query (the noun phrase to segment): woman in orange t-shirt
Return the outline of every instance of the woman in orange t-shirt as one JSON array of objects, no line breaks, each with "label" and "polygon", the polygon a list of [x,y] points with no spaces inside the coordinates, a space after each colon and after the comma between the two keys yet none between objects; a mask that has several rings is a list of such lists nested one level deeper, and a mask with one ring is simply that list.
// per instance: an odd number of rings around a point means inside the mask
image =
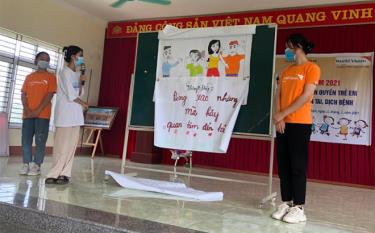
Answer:
[{"label": "woman in orange t-shirt", "polygon": [[292,34],[287,38],[285,54],[287,61],[294,62],[282,71],[275,97],[275,106],[273,119],[277,132],[276,136],[278,164],[278,169],[280,181],[281,195],[283,202],[272,215],[273,218],[290,223],[306,222],[306,217],[304,213],[304,209],[306,190],[306,175],[308,156],[308,146],[310,139],[312,123],[312,100],[314,92],[320,78],[320,69],[315,63],[308,61],[306,55],[311,52],[314,45],[310,42],[301,34]]}]

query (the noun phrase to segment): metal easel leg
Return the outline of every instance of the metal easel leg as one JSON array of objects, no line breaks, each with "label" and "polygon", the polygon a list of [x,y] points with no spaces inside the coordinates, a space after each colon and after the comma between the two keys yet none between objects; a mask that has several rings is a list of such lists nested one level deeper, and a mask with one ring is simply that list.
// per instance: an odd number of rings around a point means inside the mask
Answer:
[{"label": "metal easel leg", "polygon": [[174,179],[177,179],[177,165],[179,158],[179,156],[177,156],[174,164]]},{"label": "metal easel leg", "polygon": [[273,178],[273,171],[274,153],[274,139],[273,134],[271,139],[270,154],[270,162],[269,167],[268,186],[268,195],[261,200],[259,204],[259,208],[263,208],[264,205],[268,202],[270,202],[272,206],[275,206],[276,196],[277,198],[277,194],[276,192],[272,192]]}]

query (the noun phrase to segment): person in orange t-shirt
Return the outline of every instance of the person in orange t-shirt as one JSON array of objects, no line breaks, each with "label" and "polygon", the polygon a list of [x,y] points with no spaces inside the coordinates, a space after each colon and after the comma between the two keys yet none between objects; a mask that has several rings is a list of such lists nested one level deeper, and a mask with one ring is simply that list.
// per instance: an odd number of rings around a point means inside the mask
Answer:
[{"label": "person in orange t-shirt", "polygon": [[[44,160],[46,143],[49,131],[49,124],[52,106],[51,101],[55,92],[57,87],[55,75],[47,71],[50,59],[49,54],[45,52],[41,52],[36,55],[34,63],[38,69],[27,76],[22,87],[22,96],[21,96],[23,107],[22,141],[23,159],[23,165],[19,172],[22,175],[40,175],[40,167]],[[32,144],[35,135],[36,153],[34,157],[32,155]]]},{"label": "person in orange t-shirt", "polygon": [[304,208],[306,192],[306,174],[308,158],[308,148],[312,127],[312,100],[316,86],[320,78],[320,69],[315,63],[308,61],[306,54],[310,53],[314,45],[310,42],[301,34],[292,34],[287,38],[285,54],[287,61],[294,62],[282,71],[275,96],[275,105],[273,121],[277,131],[276,136],[277,148],[278,170],[280,180],[281,196],[283,202],[272,215],[273,218],[290,223],[306,222],[306,216],[304,212]]}]

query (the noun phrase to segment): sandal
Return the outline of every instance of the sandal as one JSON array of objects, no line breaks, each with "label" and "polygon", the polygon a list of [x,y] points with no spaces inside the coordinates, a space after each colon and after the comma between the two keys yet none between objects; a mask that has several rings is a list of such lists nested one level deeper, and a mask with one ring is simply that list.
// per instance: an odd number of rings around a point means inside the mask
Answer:
[{"label": "sandal", "polygon": [[46,177],[45,184],[56,184],[57,179],[53,178],[47,178]]},{"label": "sandal", "polygon": [[69,178],[66,176],[59,176],[56,181],[57,184],[63,185],[69,183]]}]

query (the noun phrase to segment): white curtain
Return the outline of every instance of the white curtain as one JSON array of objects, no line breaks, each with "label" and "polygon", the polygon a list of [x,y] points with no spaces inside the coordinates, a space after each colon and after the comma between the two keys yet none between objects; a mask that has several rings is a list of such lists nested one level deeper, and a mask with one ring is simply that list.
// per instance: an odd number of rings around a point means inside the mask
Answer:
[{"label": "white curtain", "polygon": [[9,156],[9,138],[8,121],[8,117],[7,113],[1,112],[0,113],[0,156]]}]

